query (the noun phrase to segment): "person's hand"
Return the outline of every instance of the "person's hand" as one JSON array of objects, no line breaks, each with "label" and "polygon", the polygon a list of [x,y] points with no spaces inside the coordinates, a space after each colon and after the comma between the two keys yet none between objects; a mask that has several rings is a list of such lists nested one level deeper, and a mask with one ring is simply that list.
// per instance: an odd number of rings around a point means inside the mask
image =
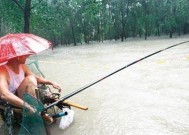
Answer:
[{"label": "person's hand", "polygon": [[36,113],[37,112],[36,108],[32,107],[31,105],[26,102],[25,101],[23,107],[24,107],[31,113]]},{"label": "person's hand", "polygon": [[59,84],[58,84],[54,82],[53,81],[52,85],[56,90],[57,88],[60,93],[62,89]]}]

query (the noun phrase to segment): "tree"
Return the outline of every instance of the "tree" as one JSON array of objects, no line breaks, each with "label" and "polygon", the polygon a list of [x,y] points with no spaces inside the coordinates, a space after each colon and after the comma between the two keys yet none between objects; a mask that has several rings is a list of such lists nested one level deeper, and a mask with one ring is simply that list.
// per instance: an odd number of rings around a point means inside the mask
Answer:
[{"label": "tree", "polygon": [[15,0],[0,0],[1,3],[0,8],[0,35],[12,32],[24,32],[29,33],[29,32],[40,35],[52,41],[54,45],[71,44],[76,45],[83,42],[88,43],[91,41],[103,42],[104,40],[121,39],[122,42],[129,37],[140,37],[144,36],[146,40],[148,36],[155,35],[160,36],[166,34],[171,38],[173,34],[178,33],[178,35],[189,33],[189,1],[187,0],[27,0],[23,1]]},{"label": "tree", "polygon": [[25,2],[16,0],[12,0],[20,9],[23,13],[24,17],[24,27],[23,32],[25,33],[29,33],[30,31],[30,22],[31,10],[41,2],[42,2],[42,0],[36,1],[34,0],[35,3],[34,3],[32,7],[31,6],[32,2],[31,4],[32,0],[25,0]]}]

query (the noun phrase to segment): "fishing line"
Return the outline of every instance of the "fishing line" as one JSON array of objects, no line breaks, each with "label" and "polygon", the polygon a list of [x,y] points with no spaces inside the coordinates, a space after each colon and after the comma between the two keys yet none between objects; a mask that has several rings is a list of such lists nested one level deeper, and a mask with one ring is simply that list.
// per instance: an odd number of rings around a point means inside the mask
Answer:
[{"label": "fishing line", "polygon": [[145,59],[147,59],[147,58],[159,53],[172,48],[188,42],[189,42],[189,41],[183,41],[185,42],[181,42],[177,44],[175,44],[166,48],[160,50],[150,54],[135,61],[117,70],[116,70],[113,72],[93,82],[80,88],[65,96],[61,98],[57,101],[45,107],[44,110],[46,110],[58,104],[58,103],[63,101],[71,97],[84,90],[92,86],[105,79],[122,70],[131,66],[132,65],[133,65]]}]

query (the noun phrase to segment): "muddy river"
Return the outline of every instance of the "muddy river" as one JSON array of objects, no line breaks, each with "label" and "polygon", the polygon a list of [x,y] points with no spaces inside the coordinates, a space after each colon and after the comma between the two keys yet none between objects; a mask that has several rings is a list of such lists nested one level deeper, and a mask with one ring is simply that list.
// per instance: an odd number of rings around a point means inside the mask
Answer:
[{"label": "muddy river", "polygon": [[[189,135],[189,43],[184,44],[160,53],[142,61],[112,76],[74,96],[69,99],[70,100],[90,108],[86,111],[72,108],[75,113],[73,123],[67,129],[63,130],[59,129],[59,121],[58,121],[50,127],[52,134],[57,135]],[[39,60],[39,66],[48,79],[53,80],[61,85],[63,89],[62,96],[66,95],[83,86],[101,78],[110,73],[140,58],[167,47],[184,41],[187,41],[189,36],[170,39],[150,39],[146,41],[130,39],[124,42],[107,41],[102,44],[92,43],[89,45],[82,45],[74,47],[60,47],[56,48],[52,51],[47,51],[37,57]]]}]

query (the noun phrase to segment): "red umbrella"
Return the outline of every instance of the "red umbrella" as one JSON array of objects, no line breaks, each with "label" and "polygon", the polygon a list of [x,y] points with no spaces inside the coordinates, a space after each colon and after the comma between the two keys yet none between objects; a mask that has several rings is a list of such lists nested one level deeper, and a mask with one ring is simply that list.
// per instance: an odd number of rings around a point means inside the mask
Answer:
[{"label": "red umbrella", "polygon": [[20,56],[26,55],[30,55],[38,53],[51,47],[52,43],[45,39],[41,37],[31,34],[20,33],[18,34],[8,34],[0,38],[0,63],[7,61],[10,59]]}]

